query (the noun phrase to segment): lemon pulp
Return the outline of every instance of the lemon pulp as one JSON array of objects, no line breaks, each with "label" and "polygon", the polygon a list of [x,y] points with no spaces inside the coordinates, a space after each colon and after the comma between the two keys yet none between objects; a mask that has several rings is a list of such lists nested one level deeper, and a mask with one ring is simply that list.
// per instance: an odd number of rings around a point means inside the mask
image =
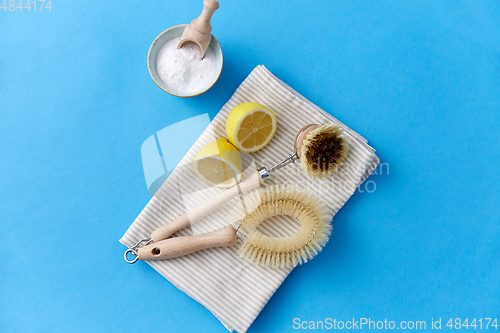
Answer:
[{"label": "lemon pulp", "polygon": [[204,146],[196,156],[193,162],[193,168],[198,177],[213,186],[224,188],[232,187],[240,181],[242,166],[241,157],[237,149],[225,138],[222,138],[216,141],[211,142]]},{"label": "lemon pulp", "polygon": [[247,102],[235,106],[231,111],[226,122],[226,133],[229,139],[240,151],[247,152],[254,152],[260,150],[268,144],[274,135],[277,127],[276,115],[268,108],[261,104],[253,102]]}]

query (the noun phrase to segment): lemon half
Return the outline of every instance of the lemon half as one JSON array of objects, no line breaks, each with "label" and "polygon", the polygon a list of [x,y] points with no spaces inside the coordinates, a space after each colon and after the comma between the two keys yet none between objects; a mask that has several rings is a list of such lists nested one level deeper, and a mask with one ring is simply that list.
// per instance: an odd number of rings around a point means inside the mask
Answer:
[{"label": "lemon half", "polygon": [[268,144],[276,132],[277,124],[276,117],[273,111],[260,103],[252,102],[246,102],[235,106],[231,111],[226,121],[226,133],[230,141],[241,151],[251,153],[259,150]]},{"label": "lemon half", "polygon": [[228,188],[237,184],[241,180],[242,163],[239,151],[225,138],[222,138],[216,141],[211,142],[204,146],[197,154],[193,162],[193,169],[197,176],[209,184],[221,188]]}]

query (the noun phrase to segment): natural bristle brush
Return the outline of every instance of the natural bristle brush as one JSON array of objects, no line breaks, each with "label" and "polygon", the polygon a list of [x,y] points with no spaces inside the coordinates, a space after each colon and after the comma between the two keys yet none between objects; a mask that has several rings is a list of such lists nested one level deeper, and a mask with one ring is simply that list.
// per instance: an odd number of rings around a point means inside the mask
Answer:
[{"label": "natural bristle brush", "polygon": [[348,152],[347,140],[342,136],[343,130],[338,126],[331,124],[322,126],[315,125],[309,126],[304,140],[299,142],[298,150],[300,151],[301,166],[305,174],[314,177],[324,177],[329,175],[340,167],[344,160]]},{"label": "natural bristle brush", "polygon": [[[239,250],[240,256],[260,266],[273,267],[294,267],[298,264],[304,263],[311,259],[319,253],[328,241],[331,231],[330,223],[332,219],[325,204],[316,197],[303,191],[297,190],[292,187],[280,186],[272,186],[267,189],[251,193],[249,196],[253,203],[251,212],[246,215],[244,210],[237,209],[233,211],[236,218],[240,218],[240,225],[244,226],[248,233]],[[299,230],[292,235],[282,238],[265,235],[257,231],[258,226],[270,217],[284,215],[295,218],[301,223]]]},{"label": "natural bristle brush", "polygon": [[[137,250],[131,250],[136,257],[134,263],[137,259],[144,260],[152,260],[169,259],[189,254],[206,248],[236,245],[238,239],[241,243],[239,249],[240,256],[249,261],[264,267],[279,268],[291,268],[304,263],[311,259],[319,253],[328,241],[331,231],[330,223],[332,219],[325,204],[316,197],[306,192],[287,186],[281,185],[255,191],[247,195],[244,200],[244,207],[233,210],[233,218],[239,221],[237,228],[229,226],[208,234],[196,236],[187,236],[177,237],[150,244]],[[298,219],[301,224],[300,229],[288,237],[274,237],[263,234],[257,230],[258,226],[271,217],[285,215]],[[237,236],[239,229],[246,234],[245,239]]]},{"label": "natural bristle brush", "polygon": [[144,239],[137,244],[131,249],[137,249],[140,244],[145,243],[157,242],[167,238],[176,232],[193,224],[218,209],[224,204],[238,195],[246,192],[259,186],[277,170],[300,159],[302,168],[305,173],[313,177],[324,177],[336,171],[343,162],[349,149],[347,140],[342,136],[343,130],[338,126],[333,124],[329,124],[321,126],[316,124],[310,124],[305,126],[297,133],[294,143],[294,152],[285,159],[269,169],[264,167],[253,173],[247,178],[238,184],[190,210],[172,222],[161,227],[152,232],[150,239]]}]

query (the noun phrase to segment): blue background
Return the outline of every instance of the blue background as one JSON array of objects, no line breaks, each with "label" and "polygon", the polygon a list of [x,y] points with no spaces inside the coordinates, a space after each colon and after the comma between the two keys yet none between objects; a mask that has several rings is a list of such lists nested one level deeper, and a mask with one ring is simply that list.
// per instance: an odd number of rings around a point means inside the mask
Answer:
[{"label": "blue background", "polygon": [[222,1],[212,20],[213,31],[223,48],[225,62],[221,78],[211,90],[198,97],[183,100],[164,93],[152,81],[146,67],[146,54],[154,38],[167,27],[189,22],[201,13],[201,0],[165,1],[53,1],[51,11],[36,12],[0,10],[0,237],[0,332],[135,332],[143,329],[158,332],[225,332],[223,326],[207,310],[181,292],[144,263],[129,265],[122,260],[125,247],[117,241],[149,200],[141,163],[140,146],[147,137],[170,124],[203,113],[214,116],[252,69],[261,63],[306,97],[367,138],[386,167],[370,178],[377,185],[374,193],[357,192],[334,219],[334,231],[328,246],[315,260],[294,270],[252,325],[249,332],[294,332],[292,319],[309,320],[368,318],[375,320],[427,320],[443,317],[443,329],[448,318],[500,317],[499,141],[500,137],[500,1],[298,1]]}]

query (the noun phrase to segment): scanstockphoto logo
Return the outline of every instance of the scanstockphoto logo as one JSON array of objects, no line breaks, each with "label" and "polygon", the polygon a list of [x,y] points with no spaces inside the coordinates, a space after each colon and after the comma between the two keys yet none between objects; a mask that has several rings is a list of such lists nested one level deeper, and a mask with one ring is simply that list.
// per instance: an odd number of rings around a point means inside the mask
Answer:
[{"label": "scanstockphoto logo", "polygon": [[445,317],[441,318],[432,318],[429,320],[403,320],[399,321],[386,319],[382,320],[376,320],[369,318],[354,318],[346,320],[338,320],[335,318],[327,318],[323,320],[305,320],[298,318],[293,318],[293,329],[298,330],[339,330],[343,331],[348,330],[406,330],[423,331],[446,330],[462,330],[466,331],[473,330],[497,330],[499,326],[498,323],[498,318],[490,318],[486,317],[476,318]]},{"label": "scanstockphoto logo", "polygon": [[[373,320],[370,318],[364,318],[345,320],[338,320],[334,318],[327,318],[323,320],[314,321],[310,320],[302,320],[299,318],[293,318],[293,329],[298,330],[376,330],[392,330],[396,329],[409,330],[427,330],[427,321],[400,321],[398,322],[386,319],[382,320]],[[441,320],[437,321],[432,320],[430,329],[441,329]]]},{"label": "scanstockphoto logo", "polygon": [[364,182],[358,186],[357,191],[361,193],[374,193],[377,189],[377,180],[381,178],[382,177],[386,177],[390,175],[390,167],[389,163],[379,163],[375,168],[368,179]]},{"label": "scanstockphoto logo", "polygon": [[[142,163],[147,187],[150,194],[154,195],[176,167],[178,177],[186,177],[191,178],[195,175],[192,164],[192,160],[184,164],[180,164],[185,154],[198,139],[210,123],[209,114],[203,114],[173,124],[151,135],[141,146]],[[272,172],[269,183],[290,185],[309,190],[320,196],[330,192],[345,194],[346,198],[356,192],[372,194],[377,191],[378,186],[377,182],[390,174],[389,163],[380,163],[373,170],[367,169],[365,163],[344,163],[339,167],[329,164],[325,161],[319,160],[310,167],[320,171],[328,169],[332,171],[325,180],[318,186],[318,179],[308,175],[304,177],[305,173],[300,165],[302,161],[295,157],[292,163]],[[272,159],[261,158],[256,162],[253,155],[240,152],[242,172],[241,179],[243,180],[263,166],[271,171],[279,162],[285,160],[291,151],[279,156],[273,156]],[[190,193],[212,187],[207,183],[200,181],[198,187],[182,188],[181,192]],[[219,136],[215,133],[211,133],[215,141]],[[184,138],[180,143],[178,137]]]},{"label": "scanstockphoto logo", "polygon": [[[297,159],[294,162],[295,166],[287,166],[273,173],[271,179],[278,183],[290,185],[301,188],[305,188],[319,196],[327,192],[344,193],[351,194],[355,192],[370,194],[376,192],[378,186],[377,182],[385,177],[390,176],[390,167],[389,163],[379,163],[373,170],[367,169],[365,165],[361,165],[343,164],[340,168],[330,167],[331,173],[325,177],[326,181],[322,181],[320,187],[314,185],[320,178],[315,178],[308,175],[304,178],[304,170],[300,167],[301,161]],[[275,165],[277,161],[272,161],[264,159],[261,163],[266,167]],[[246,156],[245,160],[255,163],[252,156]]]},{"label": "scanstockphoto logo", "polygon": [[[281,184],[306,189],[319,197],[323,196],[326,193],[338,193],[349,196],[356,192],[367,194],[373,194],[378,188],[377,181],[383,177],[389,176],[390,172],[390,167],[388,163],[380,163],[373,171],[365,181],[361,182],[364,176],[368,175],[366,169],[350,167],[344,166],[323,179],[321,185],[317,186],[319,179],[308,176],[304,177],[304,173],[300,165],[300,160],[296,160],[294,163],[272,173],[269,178],[265,179],[264,184],[275,185]],[[241,179],[242,181],[258,171],[262,167],[268,169],[277,163],[264,160],[257,164],[252,154],[240,152],[242,163],[242,168]],[[193,192],[202,191],[213,187],[209,184],[200,180],[197,187],[187,187],[181,186],[180,190],[181,194],[189,194]],[[194,176],[193,167],[191,163],[180,165],[177,166],[177,175],[188,178]],[[165,174],[162,183],[169,174]]]}]

